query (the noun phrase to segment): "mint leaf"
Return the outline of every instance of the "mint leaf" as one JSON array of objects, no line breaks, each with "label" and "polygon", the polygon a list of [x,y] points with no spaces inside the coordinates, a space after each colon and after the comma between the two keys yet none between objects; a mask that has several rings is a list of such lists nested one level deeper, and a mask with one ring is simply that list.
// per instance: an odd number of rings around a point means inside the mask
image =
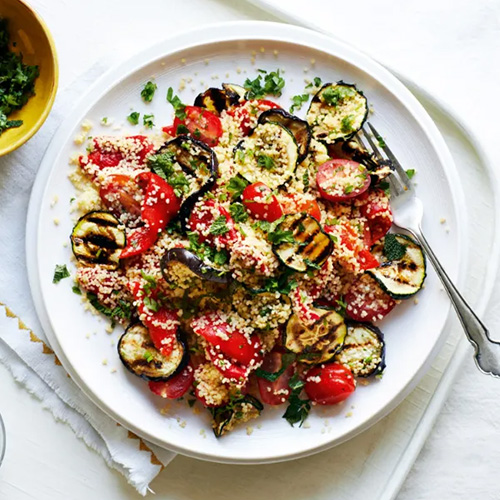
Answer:
[{"label": "mint leaf", "polygon": [[70,276],[70,272],[68,270],[66,265],[56,265],[55,268],[53,279],[53,283],[56,284],[60,282],[61,280],[66,278]]},{"label": "mint leaf", "polygon": [[406,252],[406,246],[400,243],[397,239],[396,234],[389,233],[385,236],[384,243],[384,248],[383,252],[386,258],[390,261],[399,260],[405,256]]}]

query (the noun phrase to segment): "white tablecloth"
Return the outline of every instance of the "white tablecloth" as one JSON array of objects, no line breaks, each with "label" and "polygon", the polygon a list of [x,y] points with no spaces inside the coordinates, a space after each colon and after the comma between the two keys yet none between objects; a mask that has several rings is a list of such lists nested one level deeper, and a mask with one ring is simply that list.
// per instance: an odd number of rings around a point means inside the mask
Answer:
[{"label": "white tablecloth", "polygon": [[[323,0],[308,0],[306,9],[304,1],[286,0],[289,10],[297,9],[334,33],[415,80],[457,110],[483,138],[483,144],[492,156],[500,162],[496,123],[500,108],[498,93],[500,89],[500,2],[492,0],[425,0],[405,2],[358,0],[354,3]],[[59,51],[61,87],[68,85],[98,58],[120,61],[132,53],[182,29],[210,22],[238,19],[270,19],[268,15],[244,2],[225,0],[144,0],[140,2],[129,0],[31,0],[32,5],[42,14],[53,34]],[[136,498],[137,494],[116,473],[109,470],[101,459],[77,440],[69,428],[57,424],[41,406],[14,383],[4,367],[0,365],[0,409],[8,427],[9,451],[0,473],[0,498],[7,500],[43,500],[103,498],[107,500]],[[500,411],[500,381],[479,375],[471,360],[467,360],[431,435],[399,495],[398,500],[435,499],[500,499],[500,493],[496,473],[500,459],[499,415]],[[161,498],[190,498],[202,494],[204,478],[194,461],[180,457],[170,467],[168,475],[160,476],[152,485]],[[199,487],[182,491],[169,489],[169,474],[192,475]],[[500,323],[500,289],[496,295],[498,306],[490,309],[486,318],[493,331]],[[206,477],[217,474],[217,464],[203,466]],[[216,498],[216,488],[210,488],[210,497]]]}]

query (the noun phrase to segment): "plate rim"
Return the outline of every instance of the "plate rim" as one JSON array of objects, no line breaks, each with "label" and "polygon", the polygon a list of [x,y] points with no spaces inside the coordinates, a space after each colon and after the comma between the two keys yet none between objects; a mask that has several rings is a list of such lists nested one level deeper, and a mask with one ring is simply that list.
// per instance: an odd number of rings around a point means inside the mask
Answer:
[{"label": "plate rim", "polygon": [[[39,207],[43,201],[47,181],[52,169],[50,157],[57,157],[61,146],[59,138],[65,135],[65,129],[73,127],[75,117],[89,107],[89,98],[97,99],[108,89],[125,78],[131,73],[159,58],[190,48],[202,46],[209,43],[237,40],[272,40],[297,43],[292,35],[302,34],[306,40],[299,38],[301,44],[311,37],[325,51],[334,47],[342,52],[341,57],[379,81],[381,73],[384,80],[383,86],[393,94],[393,87],[399,92],[398,99],[404,96],[404,105],[418,123],[438,156],[449,184],[452,188],[452,201],[458,222],[466,220],[464,205],[459,201],[465,196],[457,177],[450,174],[457,173],[453,158],[437,127],[418,100],[392,73],[368,56],[343,42],[306,28],[265,21],[232,21],[210,24],[180,33],[165,39],[135,54],[125,61],[111,68],[96,81],[81,98],[70,114],[61,122],[45,152],[33,186],[28,209],[26,228],[26,253],[28,277],[35,308],[46,335],[66,370],[89,399],[114,420],[156,445],[195,458],[216,462],[246,464],[270,463],[290,460],[311,455],[345,442],[373,425],[399,405],[413,389],[427,371],[445,339],[443,334],[444,326],[431,352],[416,374],[392,401],[357,428],[336,439],[299,452],[272,455],[260,458],[222,457],[169,444],[135,426],[122,416],[116,413],[87,389],[86,385],[64,355],[51,324],[45,305],[38,274],[38,243]],[[465,224],[457,224],[457,240],[459,244],[458,269],[463,272],[465,260],[462,242],[467,230]],[[190,39],[194,33],[204,42],[193,43]],[[458,272],[458,278],[464,273]]]}]

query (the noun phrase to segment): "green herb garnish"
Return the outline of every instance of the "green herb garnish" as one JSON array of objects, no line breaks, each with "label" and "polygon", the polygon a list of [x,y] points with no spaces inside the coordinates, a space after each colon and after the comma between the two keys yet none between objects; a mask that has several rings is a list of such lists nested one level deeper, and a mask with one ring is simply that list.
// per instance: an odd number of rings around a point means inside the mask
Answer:
[{"label": "green herb garnish", "polygon": [[210,234],[218,236],[218,235],[222,235],[226,234],[229,230],[227,223],[226,217],[223,215],[218,216],[211,225],[209,232]]},{"label": "green herb garnish", "polygon": [[304,93],[306,94],[301,94],[293,96],[291,99],[293,103],[291,107],[290,108],[290,113],[292,113],[293,114],[296,109],[298,110],[302,108],[303,104],[307,102],[309,100],[310,94]]},{"label": "green herb garnish", "polygon": [[148,81],[145,85],[141,92],[141,96],[144,101],[147,102],[151,102],[157,89],[157,85],[153,82],[152,81]]},{"label": "green herb garnish", "polygon": [[341,102],[347,98],[355,96],[355,91],[351,87],[339,86],[335,87],[329,86],[321,93],[321,97],[323,101],[330,105],[335,107]]},{"label": "green herb garnish", "polygon": [[227,188],[233,199],[235,199],[241,196],[244,190],[249,184],[246,180],[239,176],[235,176],[228,181]]},{"label": "green herb garnish", "polygon": [[243,204],[238,202],[236,203],[232,203],[229,208],[230,214],[234,221],[238,223],[246,222],[248,219],[248,214]]},{"label": "green herb garnish", "polygon": [[127,115],[127,119],[131,125],[137,125],[139,122],[140,113],[133,111],[128,117]]},{"label": "green herb garnish", "polygon": [[276,372],[270,372],[266,371],[261,368],[257,368],[255,372],[256,376],[263,378],[271,382],[276,381],[295,360],[297,356],[293,353],[286,353],[282,355],[281,363],[282,361],[281,368]]},{"label": "green herb garnish", "polygon": [[[280,69],[269,73],[264,70],[258,70],[261,74],[257,76],[254,80],[246,79],[243,85],[247,91],[247,99],[256,99],[261,98],[267,95],[281,96],[283,87],[285,86],[285,80],[280,75]],[[264,76],[264,80],[262,80],[263,74]]]},{"label": "green herb garnish", "polygon": [[264,168],[267,170],[271,170],[275,168],[275,162],[273,158],[270,156],[262,153],[257,156],[257,163],[259,167]]},{"label": "green herb garnish", "polygon": [[309,400],[304,400],[299,397],[305,383],[299,377],[296,372],[289,381],[289,386],[292,391],[288,401],[289,404],[282,418],[285,418],[293,427],[295,423],[299,423],[299,427],[301,427],[306,419],[311,409],[311,405]]},{"label": "green herb garnish", "polygon": [[61,280],[66,278],[70,276],[70,272],[68,270],[66,265],[56,265],[55,268],[53,279],[53,283],[56,284],[60,282]]},{"label": "green herb garnish", "polygon": [[295,243],[295,239],[291,230],[284,230],[277,229],[269,233],[267,235],[269,242],[276,245],[284,243]]},{"label": "green herb garnish", "polygon": [[154,126],[154,115],[152,114],[148,114],[150,115],[144,115],[143,118],[143,125],[147,128],[153,128]]},{"label": "green herb garnish", "polygon": [[410,169],[406,170],[406,173],[410,180],[411,179],[415,176],[416,170],[414,169]]},{"label": "green herb garnish", "polygon": [[383,252],[385,256],[389,261],[398,260],[402,258],[406,253],[406,246],[400,243],[397,239],[396,235],[391,233],[387,233],[385,237],[384,242],[384,247]]},{"label": "green herb garnish", "polygon": [[181,99],[173,93],[173,88],[169,87],[166,98],[169,103],[174,107],[175,116],[181,120],[183,120],[186,118],[186,114],[185,110],[186,106],[182,103]]}]

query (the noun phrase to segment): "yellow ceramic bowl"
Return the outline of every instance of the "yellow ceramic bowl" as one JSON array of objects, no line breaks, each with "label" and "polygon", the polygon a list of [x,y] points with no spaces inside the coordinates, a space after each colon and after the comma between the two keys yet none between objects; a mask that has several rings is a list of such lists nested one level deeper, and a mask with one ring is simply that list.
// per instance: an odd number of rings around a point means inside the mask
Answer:
[{"label": "yellow ceramic bowl", "polygon": [[20,0],[0,0],[0,17],[7,19],[11,43],[11,51],[22,52],[24,63],[32,65],[38,65],[40,74],[35,83],[35,95],[31,97],[23,108],[12,113],[8,118],[14,120],[19,119],[24,121],[22,126],[4,131],[0,136],[0,156],[7,154],[22,145],[34,135],[46,119],[52,107],[55,98],[58,82],[58,70],[57,57],[54,42],[48,29],[41,18],[30,7]]}]

